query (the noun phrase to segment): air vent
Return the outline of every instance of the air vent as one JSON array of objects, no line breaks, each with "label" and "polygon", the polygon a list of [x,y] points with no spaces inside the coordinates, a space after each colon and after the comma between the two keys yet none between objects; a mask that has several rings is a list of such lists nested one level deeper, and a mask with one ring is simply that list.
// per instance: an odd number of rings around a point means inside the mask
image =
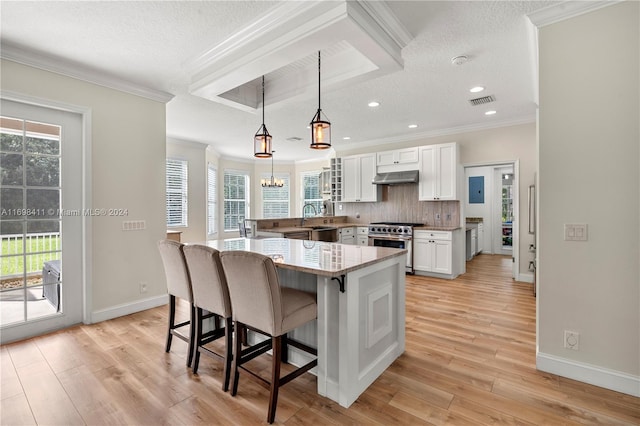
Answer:
[{"label": "air vent", "polygon": [[303,139],[299,137],[290,137],[285,140],[289,141],[296,142],[298,141],[300,141]]},{"label": "air vent", "polygon": [[481,98],[470,99],[469,102],[472,106],[475,106],[489,103],[495,101],[495,99],[493,95],[488,95],[490,96],[479,97]]}]

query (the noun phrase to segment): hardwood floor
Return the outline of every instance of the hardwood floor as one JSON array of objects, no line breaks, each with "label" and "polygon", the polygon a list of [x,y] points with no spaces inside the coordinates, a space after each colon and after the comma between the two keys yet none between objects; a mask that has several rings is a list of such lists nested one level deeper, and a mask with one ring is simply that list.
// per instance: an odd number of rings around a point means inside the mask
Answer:
[{"label": "hardwood floor", "polygon": [[[480,255],[467,265],[468,272],[454,281],[407,276],[406,352],[348,409],[317,395],[315,378],[307,373],[280,389],[276,422],[290,425],[321,424],[441,424],[462,425],[497,424],[581,424],[640,425],[640,399],[535,370],[535,303],[530,284],[512,282],[510,257]],[[221,362],[208,357],[201,358],[199,374],[194,376],[185,366],[186,344],[175,338],[171,353],[164,353],[167,307],[161,307],[89,326],[78,326],[59,332],[0,347],[2,373],[0,419],[1,425],[28,425],[124,424],[131,425],[256,424],[265,423],[269,391],[257,380],[243,371],[237,397],[221,391]],[[268,360],[253,360],[253,368],[268,370]]]}]

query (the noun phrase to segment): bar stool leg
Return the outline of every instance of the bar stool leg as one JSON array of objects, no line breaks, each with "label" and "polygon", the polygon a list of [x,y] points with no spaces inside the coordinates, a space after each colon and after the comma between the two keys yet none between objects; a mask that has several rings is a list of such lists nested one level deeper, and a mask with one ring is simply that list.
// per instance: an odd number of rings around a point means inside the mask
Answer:
[{"label": "bar stool leg", "polygon": [[174,325],[175,321],[176,303],[175,296],[169,294],[169,308],[168,325],[168,329],[166,346],[165,351],[170,353],[170,349],[172,341],[172,336],[173,338],[172,332]]},{"label": "bar stool leg", "polygon": [[282,341],[281,336],[272,336],[272,377],[270,387],[270,399],[267,420],[270,424],[274,422],[277,405],[278,394],[280,383],[280,372],[282,352]]},{"label": "bar stool leg", "polygon": [[231,395],[234,397],[237,393],[239,377],[239,372],[238,370],[241,353],[242,345],[242,339],[240,331],[244,329],[244,325],[242,323],[235,321],[235,335],[233,338],[233,348],[231,382]]}]

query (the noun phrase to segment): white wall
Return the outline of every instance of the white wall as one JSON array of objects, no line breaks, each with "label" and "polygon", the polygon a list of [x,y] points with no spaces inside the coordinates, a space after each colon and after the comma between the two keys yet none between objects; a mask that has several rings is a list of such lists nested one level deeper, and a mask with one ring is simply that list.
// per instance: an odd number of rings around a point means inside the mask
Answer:
[{"label": "white wall", "polygon": [[[165,180],[165,104],[46,71],[4,60],[2,60],[1,89],[28,96],[89,108],[91,112],[90,132],[92,152],[90,168],[87,173],[91,183],[91,204],[86,208],[128,208],[128,217],[95,217],[90,220],[91,239],[87,248],[92,255],[87,260],[91,273],[86,284],[92,297],[88,302],[88,309],[94,320],[120,315],[124,312],[136,310],[136,306],[154,304],[165,300],[166,286],[163,270],[156,243],[166,235],[164,185],[158,185]],[[146,220],[146,229],[138,231],[122,231],[122,220]],[[140,281],[147,282],[147,293],[140,294]]]},{"label": "white wall", "polygon": [[167,158],[186,160],[188,165],[188,210],[187,227],[173,227],[169,229],[181,231],[181,241],[194,243],[207,241],[207,171],[206,150],[208,145],[196,142],[191,142],[168,137],[166,154]]},{"label": "white wall", "polygon": [[[540,99],[539,128],[539,249],[538,365],[541,369],[640,396],[640,158],[639,101],[640,3],[623,2],[539,29]],[[569,223],[588,224],[588,242],[564,241],[563,225]],[[579,351],[570,350],[563,347],[565,329],[580,332]]]}]

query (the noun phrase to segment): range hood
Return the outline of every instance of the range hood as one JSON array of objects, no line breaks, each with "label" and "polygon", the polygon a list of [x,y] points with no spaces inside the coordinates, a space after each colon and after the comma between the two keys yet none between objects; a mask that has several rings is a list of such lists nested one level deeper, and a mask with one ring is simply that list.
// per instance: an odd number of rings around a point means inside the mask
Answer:
[{"label": "range hood", "polygon": [[408,183],[418,183],[419,174],[419,170],[412,170],[410,171],[403,171],[383,173],[378,173],[374,178],[372,182],[373,184],[382,185],[390,185]]}]

